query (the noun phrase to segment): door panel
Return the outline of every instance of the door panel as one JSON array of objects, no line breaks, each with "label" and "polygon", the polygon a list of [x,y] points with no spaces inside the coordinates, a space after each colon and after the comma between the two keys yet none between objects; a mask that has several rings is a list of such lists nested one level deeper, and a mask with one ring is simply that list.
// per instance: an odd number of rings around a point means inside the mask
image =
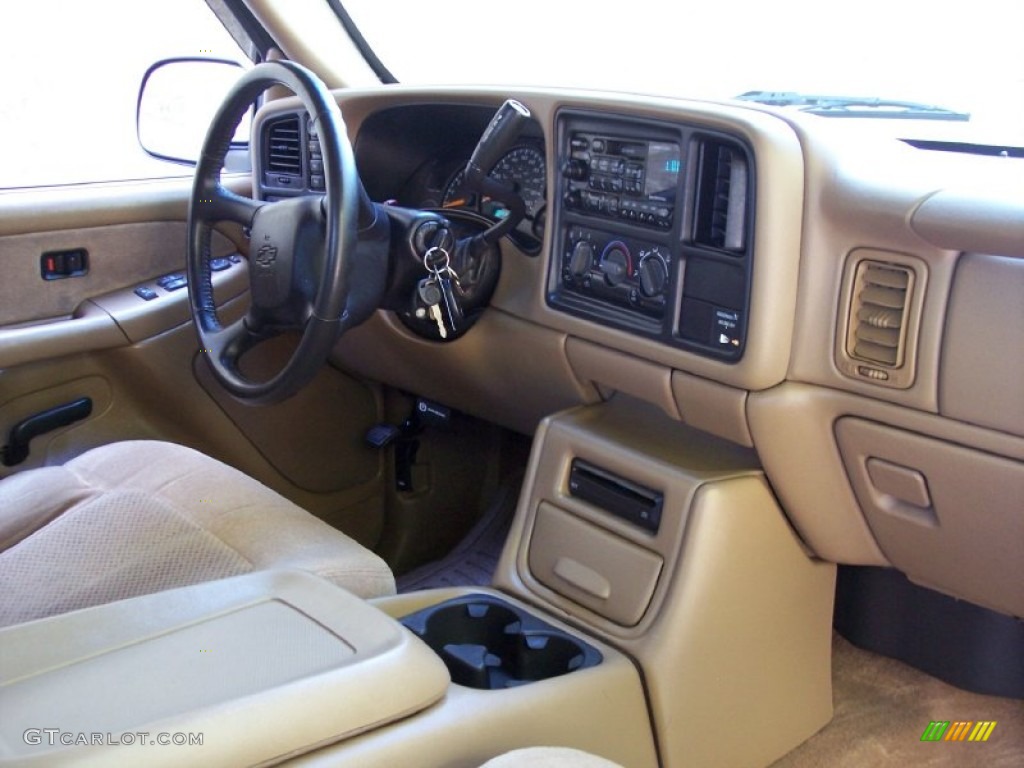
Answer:
[{"label": "door panel", "polygon": [[[78,229],[37,232],[0,238],[0,266],[5,279],[0,285],[0,326],[71,315],[84,300],[183,268],[185,224],[181,221],[116,225]],[[50,280],[42,280],[40,265],[42,253],[84,248],[88,255],[88,273],[82,276]],[[220,256],[232,246],[221,237],[218,248]]]},{"label": "door panel", "polygon": [[[189,180],[181,180],[0,193],[0,370],[0,442],[5,442],[12,427],[26,417],[84,396],[94,400],[89,418],[32,439],[28,460],[13,467],[0,467],[0,478],[32,467],[56,464],[97,445],[125,439],[162,439],[189,445],[237,467],[369,545],[377,544],[383,525],[384,456],[361,443],[366,427],[379,419],[379,393],[372,387],[328,366],[307,391],[281,405],[253,409],[230,399],[211,381],[190,321],[186,289],[169,292],[156,286],[156,277],[184,270]],[[44,252],[83,247],[89,252],[89,272],[81,277],[43,280],[39,260]],[[215,275],[224,320],[238,318],[247,307],[245,261]],[[247,250],[237,227],[216,237],[216,255]],[[133,293],[140,284],[154,287],[159,298],[147,302]],[[248,193],[248,182],[230,181],[236,192]]]}]

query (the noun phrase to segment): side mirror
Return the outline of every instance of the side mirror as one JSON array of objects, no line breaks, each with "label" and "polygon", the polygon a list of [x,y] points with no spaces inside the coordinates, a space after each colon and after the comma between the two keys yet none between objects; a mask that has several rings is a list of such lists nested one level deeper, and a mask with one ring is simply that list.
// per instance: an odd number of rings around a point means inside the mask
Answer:
[{"label": "side mirror", "polygon": [[[136,122],[138,140],[144,151],[158,159],[190,165],[195,164],[208,128],[216,111],[241,74],[242,66],[230,60],[200,58],[175,58],[158,61],[147,70],[142,80],[137,101]],[[238,125],[225,165],[225,170],[241,172],[250,170],[248,144],[252,115],[250,110]]]}]

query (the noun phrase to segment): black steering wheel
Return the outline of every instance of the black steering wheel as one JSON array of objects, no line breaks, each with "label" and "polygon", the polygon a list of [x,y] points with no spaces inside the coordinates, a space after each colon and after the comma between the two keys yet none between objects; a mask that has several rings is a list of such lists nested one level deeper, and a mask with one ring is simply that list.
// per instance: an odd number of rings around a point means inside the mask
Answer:
[{"label": "black steering wheel", "polygon": [[[314,377],[342,332],[366,318],[375,308],[386,277],[386,245],[383,245],[385,268],[379,268],[381,246],[359,266],[370,269],[356,287],[354,256],[361,230],[373,229],[375,208],[369,201],[358,178],[353,153],[339,108],[325,85],[311,72],[294,62],[262,63],[246,73],[229,93],[210,125],[195,172],[188,214],[187,271],[191,311],[201,345],[217,380],[236,398],[251,404],[275,403],[288,398]],[[320,135],[327,195],[301,197],[270,203],[244,198],[223,187],[219,177],[237,124],[259,94],[274,84],[286,86],[299,97]],[[245,317],[229,325],[221,325],[215,305],[210,268],[212,225],[224,221],[236,222],[250,229],[249,271],[251,302]],[[302,336],[289,361],[267,381],[252,381],[239,371],[239,358],[257,343],[286,331],[298,331]]]}]

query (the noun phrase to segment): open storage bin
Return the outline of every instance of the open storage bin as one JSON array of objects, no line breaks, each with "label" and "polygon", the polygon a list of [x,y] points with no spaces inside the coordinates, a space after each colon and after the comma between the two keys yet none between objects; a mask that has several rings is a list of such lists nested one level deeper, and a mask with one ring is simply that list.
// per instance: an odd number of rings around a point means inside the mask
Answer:
[{"label": "open storage bin", "polygon": [[447,667],[454,683],[477,689],[503,689],[563,675],[600,664],[603,659],[599,651],[579,638],[558,629],[524,610],[492,596],[475,594],[443,602],[405,617],[399,620],[437,653]]}]

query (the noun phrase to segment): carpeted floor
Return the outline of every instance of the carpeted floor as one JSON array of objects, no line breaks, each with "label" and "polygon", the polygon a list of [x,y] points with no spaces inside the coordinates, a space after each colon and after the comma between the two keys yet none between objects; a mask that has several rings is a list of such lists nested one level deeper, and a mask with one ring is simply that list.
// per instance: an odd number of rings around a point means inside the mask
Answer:
[{"label": "carpeted floor", "polygon": [[[835,634],[833,645],[833,695],[835,714],[831,723],[802,745],[774,764],[771,768],[859,768],[881,766],[944,768],[948,767],[1017,768],[1024,766],[1024,701],[979,695],[958,689],[898,661],[861,650]],[[988,742],[922,742],[921,737],[932,720],[943,721],[997,721]]]},{"label": "carpeted floor", "polygon": [[516,475],[501,485],[496,497],[486,512],[466,536],[445,558],[422,566],[397,578],[397,590],[402,593],[426,589],[459,586],[489,586],[511,525],[521,486],[522,476]]}]

